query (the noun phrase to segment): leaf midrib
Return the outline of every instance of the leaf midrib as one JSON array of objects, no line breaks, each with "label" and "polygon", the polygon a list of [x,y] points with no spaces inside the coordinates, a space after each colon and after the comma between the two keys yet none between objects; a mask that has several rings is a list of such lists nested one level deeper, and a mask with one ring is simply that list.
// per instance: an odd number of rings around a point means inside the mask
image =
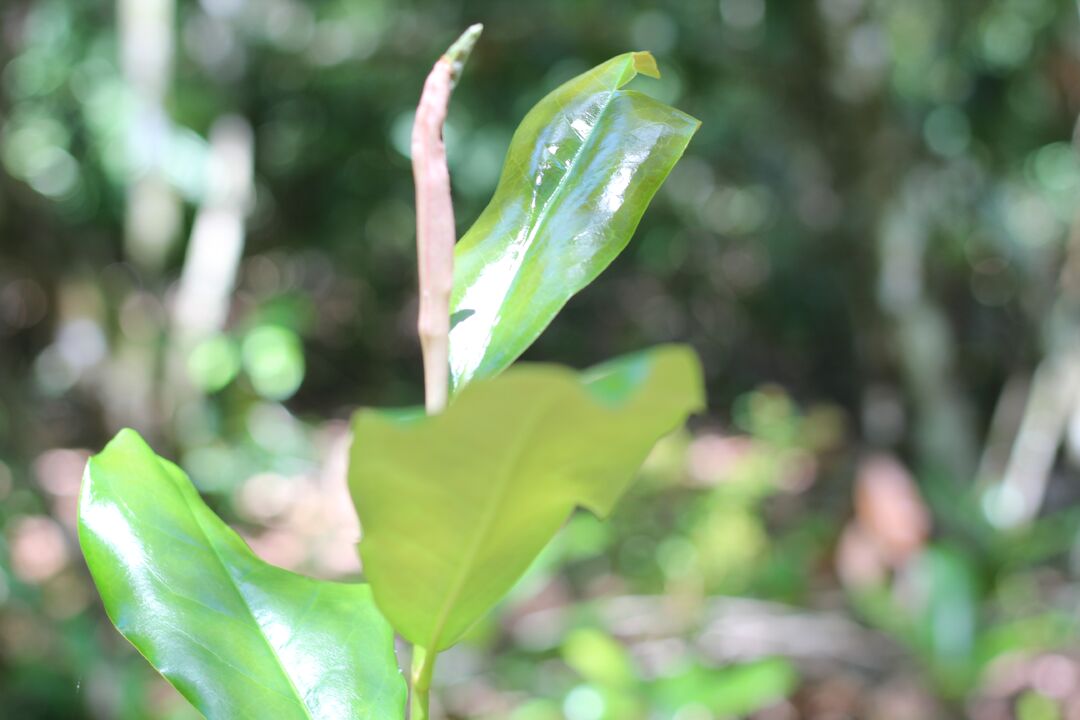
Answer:
[{"label": "leaf midrib", "polygon": [[188,512],[198,527],[225,575],[229,581],[228,585],[232,588],[241,602],[257,631],[256,633],[263,641],[293,693],[295,699],[308,720],[315,720],[301,694],[291,677],[279,655],[263,632],[263,630],[246,598],[237,586],[236,581],[203,524],[184,490],[176,486],[175,480],[165,467],[161,467],[165,475],[179,493]]},{"label": "leaf midrib", "polygon": [[[523,255],[528,253],[532,248],[534,242],[542,227],[546,224],[552,204],[560,197],[568,183],[568,179],[574,172],[580,159],[597,134],[596,129],[600,124],[604,117],[616,94],[626,81],[616,80],[614,87],[607,91],[607,96],[590,129],[589,135],[585,138],[567,165],[567,169],[535,217],[534,224],[527,238]],[[633,61],[632,55],[626,62],[632,65]],[[619,77],[625,76],[625,66],[622,73]],[[515,275],[515,280],[519,275]]]},{"label": "leaf midrib", "polygon": [[464,556],[460,568],[451,585],[451,589],[438,613],[434,629],[426,649],[430,652],[439,652],[438,646],[450,614],[460,598],[474,563],[494,526],[504,499],[516,470],[527,449],[527,445],[535,429],[546,415],[562,400],[560,394],[552,393],[546,402],[533,414],[528,423],[517,435],[508,457],[506,470],[498,475],[497,486],[484,510],[477,526],[478,530]]},{"label": "leaf midrib", "polygon": [[[579,161],[596,136],[596,129],[600,124],[620,87],[626,82],[616,79],[614,87],[606,91],[607,95],[599,111],[587,137],[583,139],[572,157],[566,164],[566,168],[555,187],[546,199],[540,209],[530,220],[531,229],[527,235],[517,265],[513,271],[514,278],[506,287],[502,297],[498,301],[501,305],[511,293],[520,277],[520,269],[525,261],[525,257],[532,251],[535,240],[549,219],[552,206],[562,195],[569,183],[569,179],[575,172]],[[479,366],[471,372],[478,371]],[[633,58],[627,61],[632,64]],[[563,115],[564,120],[570,121]],[[625,67],[623,73],[620,78],[625,74]]]}]

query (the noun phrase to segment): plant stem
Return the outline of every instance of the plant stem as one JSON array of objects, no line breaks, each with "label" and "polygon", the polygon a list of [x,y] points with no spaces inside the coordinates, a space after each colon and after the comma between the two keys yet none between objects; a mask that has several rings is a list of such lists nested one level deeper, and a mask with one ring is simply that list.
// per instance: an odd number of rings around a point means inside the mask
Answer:
[{"label": "plant stem", "polygon": [[453,282],[453,258],[455,239],[455,225],[445,147],[442,135],[451,92],[482,29],[482,25],[472,25],[438,60],[426,80],[416,114],[411,141],[411,148],[416,197],[419,298],[418,332],[423,352],[426,409],[429,414],[441,412],[447,403],[449,386],[449,361],[450,299]]},{"label": "plant stem", "polygon": [[429,714],[429,697],[432,674],[437,653],[430,653],[420,646],[413,646],[411,690],[410,720],[428,720]]},{"label": "plant stem", "polygon": [[[482,30],[482,25],[474,24],[468,28],[436,63],[425,82],[415,118],[411,141],[411,148],[416,197],[419,298],[418,332],[423,352],[425,391],[425,408],[428,414],[440,413],[446,406],[449,388],[449,311],[453,280],[453,256],[455,240],[455,225],[445,147],[442,134],[451,93]],[[430,686],[436,653],[414,644],[411,671],[410,720],[428,720]]]}]

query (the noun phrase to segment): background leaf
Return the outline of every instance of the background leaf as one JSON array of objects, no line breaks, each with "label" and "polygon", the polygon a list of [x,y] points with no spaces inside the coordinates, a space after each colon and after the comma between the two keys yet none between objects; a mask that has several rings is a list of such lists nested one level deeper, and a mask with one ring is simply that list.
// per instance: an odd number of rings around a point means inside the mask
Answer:
[{"label": "background leaf", "polygon": [[733,664],[719,669],[695,664],[678,673],[657,679],[648,685],[654,703],[671,712],[677,712],[678,708],[694,704],[702,706],[720,718],[742,717],[758,711],[787,697],[799,686],[799,672],[789,660],[782,658],[763,658],[753,661]]},{"label": "background leaf", "polygon": [[571,297],[591,282],[626,246],[650,200],[681,155],[699,124],[696,119],[642,94],[619,89],[639,73],[659,77],[652,55],[640,52],[621,55],[564,84],[540,101],[526,116],[514,134],[494,198],[456,247],[452,313],[458,320],[450,332],[451,383],[457,388],[475,377],[489,377],[508,367],[539,335]]},{"label": "background leaf", "polygon": [[378,604],[399,632],[410,641],[436,652],[449,646],[504,595],[578,504],[600,515],[608,514],[657,439],[677,426],[704,402],[700,366],[691,349],[668,346],[620,359],[579,374],[554,365],[518,365],[497,378],[470,384],[443,414],[430,417],[361,409],[355,417],[349,483],[363,525],[362,558]]},{"label": "background leaf", "polygon": [[168,680],[210,720],[277,719],[403,718],[406,688],[393,654],[393,631],[375,607],[368,586],[317,581],[276,568],[258,559],[238,536],[207,507],[180,468],[158,457],[134,431],[124,430],[87,465],[80,500],[78,537],[108,614],[120,631]]}]

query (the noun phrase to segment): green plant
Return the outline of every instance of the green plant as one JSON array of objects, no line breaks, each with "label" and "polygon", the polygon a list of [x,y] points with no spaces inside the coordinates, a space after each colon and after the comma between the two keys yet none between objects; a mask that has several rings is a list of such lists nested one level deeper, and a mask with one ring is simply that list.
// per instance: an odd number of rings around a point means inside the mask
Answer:
[{"label": "green plant", "polygon": [[425,86],[413,134],[421,303],[419,329],[424,352],[427,415],[418,410],[362,410],[356,414],[348,481],[364,531],[360,551],[369,585],[317,581],[266,565],[206,506],[180,468],[158,457],[134,431],[124,430],[88,463],[80,498],[79,533],[82,549],[109,616],[123,635],[189,700],[209,718],[404,718],[408,690],[394,655],[394,630],[413,644],[411,718],[426,719],[434,658],[454,643],[507,592],[577,506],[607,515],[656,441],[702,405],[701,372],[693,352],[671,345],[618,359],[581,373],[550,365],[509,366],[534,340],[571,296],[595,278],[626,245],[648,203],[689,142],[698,121],[623,86],[637,74],[658,75],[649,53],[623,54],[562,85],[533,108],[515,134],[493,201],[456,247],[441,128],[452,88],[480,29],[472,28],[436,64]]}]

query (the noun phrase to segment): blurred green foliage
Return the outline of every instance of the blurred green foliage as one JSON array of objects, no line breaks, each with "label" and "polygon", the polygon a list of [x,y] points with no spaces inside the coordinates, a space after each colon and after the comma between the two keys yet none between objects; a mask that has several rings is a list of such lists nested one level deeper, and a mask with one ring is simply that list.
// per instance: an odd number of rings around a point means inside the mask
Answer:
[{"label": "blurred green foliage", "polygon": [[[355,529],[339,519],[346,417],[356,405],[414,405],[422,396],[415,316],[410,122],[422,80],[436,56],[468,22],[485,22],[485,36],[456,92],[446,135],[461,228],[469,226],[492,193],[512,128],[545,91],[597,62],[630,49],[653,51],[664,75],[649,92],[703,120],[703,126],[619,261],[567,309],[526,356],[578,365],[667,340],[690,341],[704,358],[712,410],[691,433],[664,441],[609,527],[578,514],[504,605],[443,661],[439,703],[451,717],[600,719],[605,718],[1066,718],[1080,711],[1077,364],[1080,24],[1076,0],[682,0],[678,2],[294,0],[4,0],[0,13],[0,712],[13,718],[191,718],[195,716],[106,623],[73,539],[74,500],[87,448],[98,449],[119,425],[134,425],[183,468],[264,557],[318,576],[355,577]],[[220,118],[238,115],[250,128],[254,181],[240,200],[210,180]],[[224,320],[189,338],[184,335],[178,299],[211,287],[224,294]],[[245,221],[241,262],[223,281],[227,226],[213,221],[231,208]],[[210,228],[209,265],[193,262],[198,214]],[[235,156],[224,176],[243,176]]]}]

